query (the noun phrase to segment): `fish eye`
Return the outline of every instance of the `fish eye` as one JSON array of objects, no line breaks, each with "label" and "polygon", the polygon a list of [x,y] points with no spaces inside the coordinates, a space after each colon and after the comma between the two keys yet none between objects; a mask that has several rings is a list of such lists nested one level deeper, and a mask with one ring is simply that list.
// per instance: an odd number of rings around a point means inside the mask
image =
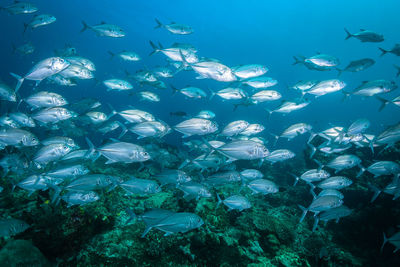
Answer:
[{"label": "fish eye", "polygon": [[69,148],[66,146],[62,147],[66,150]]}]

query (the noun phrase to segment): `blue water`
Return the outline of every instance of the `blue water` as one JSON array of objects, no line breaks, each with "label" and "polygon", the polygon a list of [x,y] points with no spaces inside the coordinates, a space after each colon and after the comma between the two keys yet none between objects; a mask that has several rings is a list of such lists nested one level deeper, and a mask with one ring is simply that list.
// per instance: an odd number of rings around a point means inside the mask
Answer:
[{"label": "blue water", "polygon": [[[341,77],[347,84],[346,90],[351,91],[364,80],[379,79],[393,80],[396,72],[392,65],[399,62],[398,58],[390,54],[380,58],[378,46],[390,48],[398,41],[398,10],[400,3],[394,0],[383,3],[376,1],[261,1],[86,1],[37,1],[40,11],[57,16],[57,23],[22,34],[24,22],[29,21],[30,15],[11,16],[3,14],[0,19],[3,30],[1,78],[10,83],[15,81],[7,73],[11,71],[21,74],[26,73],[35,62],[52,55],[54,49],[62,48],[66,43],[76,47],[79,55],[89,58],[96,64],[96,77],[100,80],[111,77],[123,78],[125,69],[133,74],[136,70],[166,64],[165,56],[158,54],[151,57],[146,56],[152,51],[148,40],[156,41],[168,46],[175,42],[189,43],[198,48],[200,56],[216,58],[228,66],[254,63],[265,64],[270,70],[268,75],[278,80],[277,88],[282,94],[284,99],[298,98],[298,93],[286,89],[299,80],[336,78],[336,71],[321,72],[311,71],[300,65],[292,66],[292,56],[301,55],[310,56],[319,52],[334,55],[340,59],[342,69],[349,61],[367,57],[375,59],[377,64],[365,71],[357,73],[343,73]],[[70,98],[95,97],[106,100],[118,110],[129,105],[145,109],[172,125],[178,122],[180,118],[169,118],[169,112],[181,110],[193,115],[202,109],[209,109],[217,113],[217,120],[221,125],[240,118],[264,124],[269,132],[278,133],[291,124],[298,122],[311,123],[316,131],[325,129],[331,124],[347,126],[356,119],[366,116],[371,122],[371,131],[377,133],[382,130],[382,126],[392,124],[398,120],[399,108],[390,105],[381,112],[377,111],[380,103],[373,98],[365,99],[356,96],[342,103],[341,92],[321,97],[304,109],[285,116],[274,113],[269,121],[265,111],[259,107],[240,108],[233,114],[231,103],[223,103],[218,97],[210,101],[185,99],[182,95],[171,96],[170,89],[158,92],[163,100],[159,103],[139,103],[135,97],[126,97],[126,92],[107,92],[102,85],[94,86],[93,81],[80,81],[77,87],[55,89]],[[97,37],[93,31],[80,32],[82,19],[92,26],[102,21],[118,25],[128,34],[123,38]],[[194,72],[182,72],[166,82],[178,88],[189,85],[216,90],[223,88],[224,84],[209,80],[195,80]],[[365,28],[384,34],[384,43],[362,43],[354,38],[345,41],[344,26],[352,32]],[[164,29],[154,30],[154,17],[165,23],[174,21],[191,25],[196,33],[186,36],[172,35]],[[110,60],[107,51],[119,52],[125,49],[135,51],[144,59],[138,63],[124,62],[116,59]],[[19,44],[29,40],[37,47],[35,53],[25,57],[10,53],[12,44]],[[21,91],[21,96],[29,92],[30,85],[26,82]],[[169,136],[167,140],[177,143],[180,137]],[[270,108],[278,106],[279,102],[261,105]],[[135,86],[135,90],[140,90],[139,86]]]}]

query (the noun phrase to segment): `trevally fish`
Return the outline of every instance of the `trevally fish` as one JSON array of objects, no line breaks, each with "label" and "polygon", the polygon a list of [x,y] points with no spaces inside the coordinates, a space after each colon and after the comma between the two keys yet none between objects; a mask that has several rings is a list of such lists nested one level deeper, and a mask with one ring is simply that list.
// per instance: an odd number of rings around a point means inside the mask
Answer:
[{"label": "trevally fish", "polygon": [[247,140],[236,140],[238,141],[233,141],[225,144],[218,148],[211,148],[219,152],[223,155],[228,157],[229,161],[240,160],[249,160],[260,159],[264,158],[270,154],[269,150],[262,144],[253,141]]},{"label": "trevally fish", "polygon": [[165,169],[167,170],[163,170],[160,174],[155,175],[155,178],[160,182],[162,186],[170,184],[174,184],[174,185],[186,183],[191,181],[192,179],[187,173],[181,170],[171,170]]},{"label": "trevally fish", "polygon": [[20,129],[16,128],[0,128],[0,147],[3,146],[14,146],[18,147],[23,146],[35,146],[39,144],[39,141],[37,137],[33,134],[25,130]]},{"label": "trevally fish", "polygon": [[68,104],[68,101],[62,96],[56,93],[45,91],[41,91],[36,93],[35,93],[24,99],[21,100],[25,101],[32,109],[58,107],[63,106]]},{"label": "trevally fish", "polygon": [[91,141],[87,137],[86,140],[90,148],[88,154],[89,155],[93,154],[94,152],[98,152],[109,160],[104,164],[109,164],[119,162],[128,163],[139,162],[143,162],[149,160],[150,156],[148,152],[146,152],[144,148],[138,145],[130,143],[124,142],[113,142],[102,146],[98,148],[95,148]]},{"label": "trevally fish", "polygon": [[396,56],[400,56],[400,44],[395,44],[392,49],[388,50],[381,48],[379,48],[382,53],[381,52],[381,56],[385,55],[386,53],[390,53],[396,55]]},{"label": "trevally fish", "polygon": [[35,15],[29,23],[24,23],[24,32],[26,31],[28,27],[33,28],[31,29],[39,28],[37,27],[48,25],[53,23],[56,21],[56,17],[52,15],[48,14],[41,14],[39,15]]},{"label": "trevally fish", "polygon": [[66,155],[71,151],[74,149],[69,146],[64,144],[52,144],[45,146],[38,150],[34,156],[33,161],[39,166],[45,165],[51,162],[57,161]]},{"label": "trevally fish", "polygon": [[383,35],[368,30],[362,29],[358,32],[354,34],[351,34],[346,28],[344,29],[347,34],[346,38],[344,39],[346,40],[352,37],[353,37],[360,40],[362,42],[380,42],[384,41],[384,39]]},{"label": "trevally fish", "polygon": [[97,70],[96,69],[95,64],[90,60],[80,56],[75,55],[71,56],[67,56],[63,58],[65,59],[73,65],[77,65],[85,68],[92,72]]},{"label": "trevally fish", "polygon": [[316,84],[308,90],[306,91],[302,91],[306,94],[311,94],[316,96],[317,97],[342,90],[346,85],[344,82],[336,79],[331,79],[333,80],[328,80],[320,81],[320,82]]},{"label": "trevally fish", "polygon": [[74,112],[62,107],[54,107],[43,109],[37,112],[32,115],[32,118],[44,124],[54,124],[64,120],[66,120],[77,116],[78,115]]},{"label": "trevally fish", "polygon": [[132,177],[128,180],[118,184],[120,187],[124,189],[127,195],[137,194],[141,195],[150,194],[154,194],[160,192],[161,192],[161,187],[153,180],[134,178],[136,177]]},{"label": "trevally fish", "polygon": [[132,62],[140,61],[141,59],[141,58],[136,52],[123,50],[124,51],[122,51],[118,53],[114,53],[110,51],[107,52],[111,55],[111,58],[115,57],[113,56],[118,56],[120,58],[125,61],[134,61]]},{"label": "trevally fish", "polygon": [[330,195],[325,195],[327,196],[323,196],[315,198],[308,208],[306,208],[300,205],[298,206],[302,209],[303,213],[300,219],[300,222],[302,222],[308,212],[310,211],[314,213],[314,215],[318,215],[321,212],[326,211],[330,209],[339,207],[343,204],[343,200],[336,196]]},{"label": "trevally fish", "polygon": [[18,82],[16,86],[15,92],[17,92],[25,79],[30,80],[36,81],[36,86],[43,80],[53,75],[58,73],[67,68],[71,64],[66,60],[59,57],[50,57],[39,62],[23,77],[13,73],[9,73],[16,78]]},{"label": "trevally fish", "polygon": [[374,80],[372,81],[364,81],[360,86],[356,88],[354,92],[353,92],[349,94],[364,96],[373,96],[377,94],[387,93],[392,91],[394,90],[398,87],[395,82],[391,81],[383,80]]},{"label": "trevally fish", "polygon": [[12,218],[7,218],[5,219],[0,219],[0,236],[3,237],[8,237],[16,235],[25,231],[29,228],[30,228],[30,225],[25,222],[24,221]]},{"label": "trevally fish", "polygon": [[374,178],[376,178],[383,175],[395,175],[399,176],[400,172],[400,166],[398,163],[391,161],[378,161],[368,166],[370,167],[364,168],[362,169],[358,176],[359,176],[366,171],[367,171],[374,175]]},{"label": "trevally fish", "polygon": [[20,112],[9,113],[10,120],[11,119],[17,123],[20,127],[29,127],[31,128],[36,126],[35,122],[34,121],[31,117],[24,113]]},{"label": "trevally fish", "polygon": [[241,170],[240,174],[242,178],[246,181],[249,181],[258,179],[262,179],[264,176],[259,170],[253,169],[246,169],[242,171]]},{"label": "trevally fish", "polygon": [[295,182],[293,186],[295,186],[300,179],[308,183],[317,182],[326,179],[330,177],[330,174],[326,171],[322,169],[311,169],[305,172],[299,177],[293,174],[291,175],[295,177]]},{"label": "trevally fish", "polygon": [[218,202],[217,206],[218,206],[222,203],[226,206],[227,206],[229,210],[234,210],[243,211],[244,209],[248,209],[252,207],[252,206],[250,202],[246,197],[239,195],[233,195],[223,200],[222,201],[217,193]]},{"label": "trevally fish", "polygon": [[258,194],[260,193],[264,195],[278,192],[279,190],[278,186],[273,182],[269,180],[265,179],[255,179],[257,180],[253,180],[248,183],[247,187],[251,189],[253,194]]},{"label": "trevally fish", "polygon": [[17,52],[22,55],[27,55],[31,54],[35,51],[35,47],[30,41],[19,46],[12,45],[13,49],[13,53]]},{"label": "trevally fish", "polygon": [[218,130],[218,126],[215,122],[205,119],[197,118],[193,118],[184,121],[174,126],[174,129],[179,132],[185,135],[182,137],[185,138],[194,135],[204,135],[216,132]]},{"label": "trevally fish", "polygon": [[166,124],[162,122],[158,121],[145,121],[147,122],[143,122],[136,124],[129,128],[129,131],[133,132],[139,136],[138,139],[140,139],[148,137],[160,138],[164,136],[170,132],[171,131],[170,127]]},{"label": "trevally fish", "polygon": [[155,19],[155,20],[157,24],[155,27],[155,29],[160,28],[164,28],[168,30],[170,32],[174,34],[183,35],[185,35],[193,33],[193,31],[192,27],[184,24],[180,24],[178,23],[172,22],[169,24],[162,24],[159,20]]},{"label": "trevally fish", "polygon": [[212,119],[216,117],[215,113],[209,110],[202,110],[195,116],[193,117],[197,118],[208,119]]},{"label": "trevally fish", "polygon": [[271,87],[277,84],[278,82],[278,81],[270,77],[262,76],[260,77],[256,77],[247,79],[243,81],[242,80],[242,84],[245,84],[251,87],[258,89]]},{"label": "trevally fish", "polygon": [[125,110],[117,113],[123,118],[130,123],[138,123],[146,121],[155,121],[155,118],[151,113],[144,111],[136,109],[132,109],[128,110]]},{"label": "trevally fish", "polygon": [[221,135],[230,137],[233,136],[240,134],[243,131],[249,126],[249,123],[246,121],[242,120],[239,120],[231,122],[224,127],[221,133]]},{"label": "trevally fish", "polygon": [[369,58],[365,58],[361,59],[352,61],[343,69],[336,68],[338,72],[338,75],[345,71],[348,72],[359,72],[364,70],[370,67],[375,64],[375,61],[373,59]]},{"label": "trevally fish", "polygon": [[124,31],[119,26],[102,22],[99,24],[92,26],[89,25],[82,21],[83,27],[80,32],[83,32],[88,29],[92,30],[93,31],[98,35],[96,36],[104,36],[118,38],[123,37],[126,35]]},{"label": "trevally fish", "polygon": [[100,199],[100,197],[96,192],[92,191],[81,192],[77,191],[70,191],[65,194],[60,198],[67,203],[67,208],[76,205],[82,206],[96,201]]},{"label": "trevally fish", "polygon": [[272,101],[279,100],[282,96],[278,91],[272,90],[263,90],[259,91],[250,96],[250,100],[255,104],[264,102],[268,101]]},{"label": "trevally fish", "polygon": [[242,65],[234,67],[232,67],[232,72],[233,70],[234,75],[241,79],[247,79],[256,77],[261,76],[268,72],[268,68],[266,66],[258,64],[249,64],[247,65]]},{"label": "trevally fish", "polygon": [[265,127],[263,125],[259,124],[249,124],[244,130],[240,132],[240,135],[247,136],[249,136],[257,134],[265,130]]},{"label": "trevally fish", "polygon": [[299,58],[295,57],[294,56],[295,62],[294,61],[293,65],[299,64],[302,64],[311,70],[315,70],[322,71],[331,70],[335,67],[340,64],[339,60],[335,57],[330,55],[322,54],[317,54],[317,55],[309,57],[299,56]]},{"label": "trevally fish", "polygon": [[290,159],[296,156],[297,155],[293,152],[287,149],[279,149],[271,152],[265,159],[266,160],[272,163],[272,164]]},{"label": "trevally fish", "polygon": [[319,220],[321,220],[325,222],[325,224],[330,220],[335,220],[337,224],[338,223],[340,218],[348,216],[353,212],[349,208],[344,205],[324,211],[318,214],[319,215],[315,217],[315,219],[312,231],[314,232],[316,229],[318,225]]},{"label": "trevally fish", "polygon": [[37,12],[38,10],[37,6],[35,4],[27,2],[13,1],[15,2],[7,6],[3,7],[0,8],[2,10],[4,10],[13,15],[22,14],[29,14]]},{"label": "trevally fish", "polygon": [[143,238],[153,227],[164,232],[166,236],[173,234],[180,233],[178,232],[184,233],[197,228],[201,227],[204,223],[202,219],[197,215],[193,213],[183,212],[179,212],[177,213],[173,213],[154,224],[148,224],[146,229],[142,236]]},{"label": "trevally fish", "polygon": [[287,114],[293,111],[301,109],[309,105],[310,103],[308,100],[304,99],[296,99],[292,101],[282,101],[282,104],[279,106],[274,110],[272,110],[266,109],[270,116],[273,113],[280,113]]},{"label": "trevally fish", "polygon": [[103,83],[107,88],[107,91],[115,90],[119,91],[126,90],[134,89],[133,88],[132,84],[127,81],[120,79],[107,79],[109,80],[104,80]]},{"label": "trevally fish", "polygon": [[176,187],[184,193],[183,198],[186,200],[196,199],[197,200],[201,198],[210,198],[212,195],[210,191],[202,184],[194,182],[185,182],[187,183],[180,184]]},{"label": "trevally fish", "polygon": [[67,79],[90,79],[94,78],[94,75],[90,70],[83,66],[82,65],[70,64],[69,66],[57,74]]},{"label": "trevally fish", "polygon": [[160,96],[155,93],[154,93],[150,91],[142,91],[137,94],[140,96],[140,100],[143,101],[156,102],[160,102]]},{"label": "trevally fish", "polygon": [[12,89],[6,84],[0,81],[0,100],[6,100],[12,102],[16,102],[17,99],[15,91]]},{"label": "trevally fish", "polygon": [[206,98],[207,96],[206,92],[200,88],[194,87],[189,86],[181,89],[178,89],[171,85],[171,87],[173,90],[173,94],[176,94],[174,93],[179,92],[187,97],[192,98],[198,98],[196,99]]},{"label": "trevally fish", "polygon": [[240,88],[233,88],[229,87],[220,90],[216,92],[212,92],[211,98],[215,95],[217,95],[223,99],[228,100],[237,100],[247,98],[247,92]]}]

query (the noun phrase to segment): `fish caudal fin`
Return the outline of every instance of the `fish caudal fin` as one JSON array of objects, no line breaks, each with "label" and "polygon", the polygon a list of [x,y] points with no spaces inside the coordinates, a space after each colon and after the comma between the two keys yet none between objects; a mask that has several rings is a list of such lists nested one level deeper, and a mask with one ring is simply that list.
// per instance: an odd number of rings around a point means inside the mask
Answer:
[{"label": "fish caudal fin", "polygon": [[346,40],[352,37],[353,37],[353,33],[352,35],[345,27],[344,29],[347,35],[345,39]]},{"label": "fish caudal fin", "polygon": [[159,49],[151,40],[149,42],[153,50],[149,55],[150,56],[160,51],[160,47]]},{"label": "fish caudal fin", "polygon": [[384,232],[383,233],[383,243],[380,249],[381,253],[383,252],[384,245],[388,242],[388,238],[386,236]]},{"label": "fish caudal fin", "polygon": [[158,24],[153,28],[156,29],[160,28],[164,26],[157,18],[155,18],[155,22]]},{"label": "fish caudal fin", "polygon": [[382,56],[389,52],[389,51],[379,47],[380,48],[378,48],[381,52],[380,56]]},{"label": "fish caudal fin", "polygon": [[83,26],[80,32],[82,33],[82,32],[86,31],[89,27],[86,23],[86,22],[82,20],[83,21],[81,21]]},{"label": "fish caudal fin", "polygon": [[376,96],[376,99],[380,101],[381,102],[381,106],[379,108],[379,112],[383,110],[387,105],[387,104],[391,102],[387,100],[378,96]]},{"label": "fish caudal fin", "polygon": [[299,221],[300,224],[304,219],[308,211],[309,210],[301,205],[298,205],[298,206],[303,212],[301,217]]},{"label": "fish caudal fin", "polygon": [[11,75],[15,78],[17,79],[17,84],[15,89],[15,93],[16,91],[17,93],[20,88],[24,80],[24,78],[14,73],[10,73],[10,75]]}]

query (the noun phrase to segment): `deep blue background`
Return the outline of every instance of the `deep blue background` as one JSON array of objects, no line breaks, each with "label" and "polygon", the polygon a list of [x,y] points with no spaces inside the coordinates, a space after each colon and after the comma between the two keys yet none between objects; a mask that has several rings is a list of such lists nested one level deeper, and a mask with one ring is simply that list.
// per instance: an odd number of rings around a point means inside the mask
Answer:
[{"label": "deep blue background", "polygon": [[[340,59],[342,69],[352,60],[368,57],[375,59],[377,63],[368,70],[358,73],[343,73],[341,77],[347,84],[346,90],[351,91],[363,80],[382,79],[394,80],[396,71],[392,64],[400,64],[400,59],[391,54],[380,57],[378,46],[389,49],[396,43],[400,43],[398,31],[400,24],[399,16],[400,2],[395,0],[383,1],[271,1],[127,1],[72,0],[68,1],[34,1],[39,7],[39,13],[48,13],[57,16],[56,23],[23,33],[23,23],[30,21],[32,15],[9,15],[5,12],[0,13],[0,23],[2,30],[0,79],[11,85],[15,83],[9,72],[25,74],[35,62],[53,55],[53,50],[68,44],[75,46],[79,54],[92,60],[97,66],[96,77],[100,80],[112,77],[123,78],[125,69],[134,74],[135,70],[167,64],[162,54],[147,57],[151,50],[148,41],[153,40],[168,46],[175,42],[192,43],[199,51],[199,56],[216,58],[229,66],[254,63],[265,64],[271,71],[267,74],[280,82],[275,88],[281,92],[286,100],[299,96],[296,92],[286,90],[287,86],[303,79],[328,79],[337,77],[336,71],[328,72],[311,71],[300,65],[292,66],[292,56],[297,55],[311,56],[318,52],[334,55]],[[163,98],[160,103],[139,102],[137,97],[127,97],[126,92],[107,92],[103,85],[94,86],[94,81],[80,81],[77,87],[55,87],[43,84],[40,89],[52,89],[65,95],[71,102],[82,97],[98,97],[103,103],[110,102],[118,111],[131,105],[151,112],[157,117],[173,126],[182,119],[169,117],[169,112],[180,110],[193,114],[203,109],[213,110],[217,115],[218,124],[223,125],[233,120],[242,119],[264,124],[269,132],[278,133],[293,123],[302,122],[311,123],[317,131],[327,128],[330,123],[347,126],[356,119],[366,117],[372,121],[371,132],[378,133],[386,126],[398,121],[400,108],[391,105],[378,113],[379,102],[373,98],[364,99],[356,96],[341,103],[342,93],[337,93],[321,97],[304,109],[285,116],[274,113],[269,121],[262,107],[240,108],[232,114],[232,104],[216,97],[211,101],[186,99],[181,95],[170,96],[172,90],[156,91]],[[92,25],[103,21],[121,26],[127,34],[123,39],[98,37],[91,30],[81,33],[81,19]],[[195,80],[194,72],[182,72],[165,82],[179,88],[188,85],[217,90],[227,85],[209,80]],[[362,43],[354,38],[345,41],[344,26],[354,33],[363,28],[382,33],[385,37],[384,43]],[[173,21],[191,25],[196,33],[186,36],[172,35],[164,29],[154,29],[154,17],[165,23]],[[138,63],[123,62],[116,59],[110,60],[107,50],[118,52],[124,50],[134,50],[144,58]],[[25,57],[12,53],[12,43],[18,45],[29,40],[37,47],[35,53]],[[20,95],[25,96],[30,93],[31,83],[25,82]],[[173,142],[179,140],[180,135],[175,133],[167,139]],[[280,103],[261,104],[272,109]],[[288,147],[288,143],[282,142],[279,146]],[[385,98],[398,95],[396,91]],[[137,84],[134,90],[141,90]]]}]

